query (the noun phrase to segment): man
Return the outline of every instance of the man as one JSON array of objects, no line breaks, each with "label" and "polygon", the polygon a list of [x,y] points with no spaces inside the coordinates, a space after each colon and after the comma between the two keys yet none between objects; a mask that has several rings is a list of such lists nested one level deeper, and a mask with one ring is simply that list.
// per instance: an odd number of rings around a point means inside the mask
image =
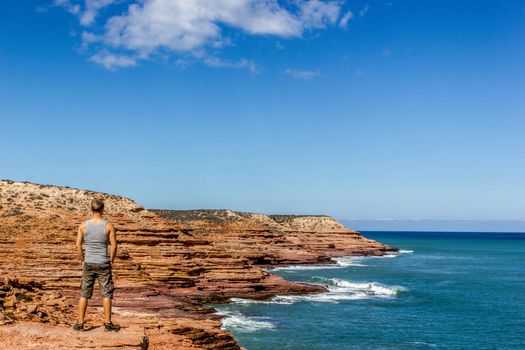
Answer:
[{"label": "man", "polygon": [[[116,231],[114,226],[102,218],[104,207],[104,203],[102,199],[94,198],[91,203],[92,218],[82,223],[79,228],[76,242],[76,246],[79,256],[83,263],[83,268],[81,284],[81,295],[79,303],[79,312],[78,323],[73,328],[78,331],[84,331],[84,320],[89,298],[91,298],[95,279],[98,279],[100,291],[103,298],[103,303],[105,323],[104,322],[105,331],[119,331],[121,327],[111,322],[111,310],[114,287],[112,279],[112,266],[117,252]],[[108,257],[108,241],[111,246],[110,253]],[[84,255],[82,247],[84,241],[86,248]]]}]

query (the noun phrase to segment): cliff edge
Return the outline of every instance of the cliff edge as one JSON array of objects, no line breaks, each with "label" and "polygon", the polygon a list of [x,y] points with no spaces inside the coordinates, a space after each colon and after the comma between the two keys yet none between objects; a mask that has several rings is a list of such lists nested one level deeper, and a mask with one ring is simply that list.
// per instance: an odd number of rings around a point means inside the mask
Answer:
[{"label": "cliff edge", "polygon": [[[37,346],[56,349],[84,348],[165,349],[240,349],[232,335],[221,328],[220,318],[206,303],[222,303],[233,297],[265,299],[278,294],[303,294],[323,291],[324,287],[287,281],[266,271],[261,267],[294,264],[331,263],[330,257],[346,255],[380,255],[396,249],[368,239],[325,216],[289,216],[242,213],[226,210],[171,211],[165,210],[147,210],[132,200],[120,196],[64,187],[0,180],[0,341],[8,348],[27,349]],[[78,224],[87,218],[90,200],[95,196],[105,198],[107,218],[116,225],[119,248],[114,270],[116,288],[114,304],[115,320],[126,327],[117,334],[101,333],[103,320],[100,310],[90,308],[86,319],[92,330],[79,334],[69,328],[76,318],[76,304],[78,300],[81,268],[74,246]],[[96,288],[89,305],[100,309],[100,296]]]}]

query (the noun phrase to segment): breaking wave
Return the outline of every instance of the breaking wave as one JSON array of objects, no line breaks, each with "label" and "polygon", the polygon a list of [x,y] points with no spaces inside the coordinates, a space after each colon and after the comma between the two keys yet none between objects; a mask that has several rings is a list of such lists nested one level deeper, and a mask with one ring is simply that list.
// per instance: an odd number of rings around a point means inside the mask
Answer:
[{"label": "breaking wave", "polygon": [[315,270],[334,269],[341,268],[341,266],[339,265],[332,265],[326,264],[328,265],[297,265],[283,266],[272,268],[268,268],[265,270],[270,271],[278,271],[283,270],[281,271],[300,270]]},{"label": "breaking wave", "polygon": [[391,253],[389,254],[380,255],[374,256],[368,256],[365,258],[394,258],[398,256],[400,254],[395,253]]},{"label": "breaking wave", "polygon": [[356,256],[341,256],[343,257],[339,257],[331,258],[336,262],[339,267],[347,267],[356,266],[361,267],[366,266],[368,265],[363,264],[362,261],[364,257]]},{"label": "breaking wave", "polygon": [[316,294],[298,295],[279,295],[274,297],[267,301],[261,301],[236,298],[229,299],[232,303],[239,304],[264,303],[281,304],[291,304],[302,301],[321,302],[328,302],[337,303],[346,300],[358,300],[374,298],[392,298],[401,292],[408,291],[405,287],[394,285],[387,285],[376,282],[353,282],[336,278],[322,278],[318,277],[313,279],[314,283],[322,285],[326,287],[329,291]]},{"label": "breaking wave", "polygon": [[236,311],[220,310],[216,313],[225,317],[221,320],[222,324],[222,328],[226,329],[231,330],[233,329],[237,331],[252,332],[262,329],[266,329],[275,328],[275,325],[267,320],[268,318],[264,317],[248,316]]},{"label": "breaking wave", "polygon": [[402,254],[406,254],[415,252],[412,250],[400,250],[396,252],[387,254],[375,256],[376,255],[364,256],[348,256],[334,257],[331,259],[337,263],[330,266],[330,264],[322,265],[295,265],[283,266],[271,268],[266,268],[265,271],[285,271],[308,270],[314,270],[335,269],[349,267],[363,267],[368,265],[362,263],[367,259],[375,259],[390,258],[394,258]]}]

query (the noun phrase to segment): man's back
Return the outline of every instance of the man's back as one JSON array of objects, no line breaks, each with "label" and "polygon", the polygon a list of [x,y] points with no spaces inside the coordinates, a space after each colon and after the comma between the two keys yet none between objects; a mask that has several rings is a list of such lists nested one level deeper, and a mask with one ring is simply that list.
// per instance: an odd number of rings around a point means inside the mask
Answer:
[{"label": "man's back", "polygon": [[84,263],[104,264],[109,263],[109,258],[107,250],[108,240],[108,235],[106,229],[106,220],[101,219],[96,222],[92,219],[85,221],[85,229],[83,237],[86,246]]}]

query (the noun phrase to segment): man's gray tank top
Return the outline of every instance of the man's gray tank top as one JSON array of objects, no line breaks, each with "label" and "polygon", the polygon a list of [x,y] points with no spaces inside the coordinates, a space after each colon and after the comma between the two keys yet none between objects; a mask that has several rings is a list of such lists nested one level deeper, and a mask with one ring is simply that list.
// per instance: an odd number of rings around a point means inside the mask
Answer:
[{"label": "man's gray tank top", "polygon": [[84,234],[84,241],[86,244],[86,249],[84,261],[86,263],[105,264],[109,263],[109,258],[107,249],[108,239],[105,229],[107,221],[102,219],[98,224],[94,224],[91,220],[86,220],[86,230]]}]

